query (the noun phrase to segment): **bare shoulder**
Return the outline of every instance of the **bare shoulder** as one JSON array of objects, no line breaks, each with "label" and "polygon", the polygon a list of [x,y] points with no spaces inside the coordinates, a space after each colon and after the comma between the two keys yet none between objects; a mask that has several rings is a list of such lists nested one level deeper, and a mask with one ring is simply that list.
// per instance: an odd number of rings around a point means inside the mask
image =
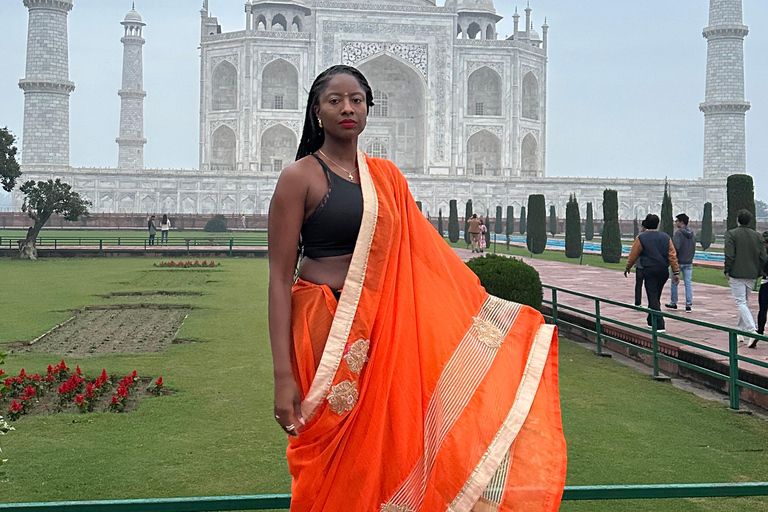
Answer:
[{"label": "bare shoulder", "polygon": [[309,185],[309,178],[314,172],[314,165],[317,165],[315,161],[309,157],[305,157],[288,165],[282,170],[278,180],[278,184],[277,189],[287,189],[294,193],[301,193],[305,192]]}]

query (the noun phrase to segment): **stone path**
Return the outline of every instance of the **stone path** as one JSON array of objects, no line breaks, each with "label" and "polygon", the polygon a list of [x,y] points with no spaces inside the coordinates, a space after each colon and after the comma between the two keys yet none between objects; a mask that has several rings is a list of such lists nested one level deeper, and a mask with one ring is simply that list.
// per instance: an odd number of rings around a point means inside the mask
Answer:
[{"label": "stone path", "polygon": [[[558,287],[629,304],[634,304],[635,275],[631,274],[626,279],[621,271],[529,258],[521,259],[537,269],[544,284]],[[693,311],[689,313],[684,312],[684,287],[681,282],[678,290],[683,308],[676,311],[667,309],[662,306],[663,310],[676,316],[699,320],[720,325],[735,327],[738,321],[734,302],[729,288],[693,282]],[[666,318],[666,333],[728,352],[728,338],[727,333]],[[642,327],[646,325],[646,317],[643,313],[615,306],[601,304],[601,316],[607,316]],[[759,342],[757,348],[749,349],[744,343],[739,343],[738,354],[768,363],[768,342]],[[558,303],[594,312],[594,302],[571,295],[558,293]],[[768,369],[740,361],[739,367],[768,377]],[[471,251],[464,249],[454,249],[465,262],[474,256]],[[727,364],[729,358],[701,350],[710,358]],[[750,295],[750,304],[756,319],[757,313],[757,292]],[[664,288],[662,304],[670,302],[669,281]],[[551,299],[551,292],[545,289],[545,300]],[[648,304],[643,293],[643,306]],[[693,347],[690,351],[699,351]]]}]

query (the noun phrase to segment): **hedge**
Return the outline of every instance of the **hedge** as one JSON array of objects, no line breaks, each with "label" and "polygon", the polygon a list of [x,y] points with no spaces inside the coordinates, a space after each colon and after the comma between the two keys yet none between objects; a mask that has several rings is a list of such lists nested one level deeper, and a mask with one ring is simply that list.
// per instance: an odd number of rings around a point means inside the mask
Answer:
[{"label": "hedge", "polygon": [[667,181],[665,181],[665,186],[661,209],[660,223],[659,230],[667,234],[672,238],[674,233],[673,209],[671,197],[669,190],[669,185]]},{"label": "hedge", "polygon": [[565,237],[565,254],[567,258],[580,258],[582,250],[580,214],[579,207],[575,194],[572,193],[566,206]]},{"label": "hedge", "polygon": [[543,194],[530,194],[528,200],[528,210],[527,226],[528,232],[526,237],[526,241],[528,249],[532,254],[541,254],[545,250],[547,241],[546,211],[545,198]]},{"label": "hedge", "polygon": [[457,243],[460,237],[459,230],[459,226],[457,210],[457,200],[450,200],[449,205],[449,211],[448,232],[449,240],[453,243]]},{"label": "hedge", "polygon": [[549,228],[550,232],[554,237],[558,233],[557,222],[556,209],[554,205],[551,205],[550,207],[549,224]]},{"label": "hedge", "polygon": [[465,217],[464,236],[465,242],[469,248],[470,242],[470,236],[468,231],[469,227],[468,221],[471,217],[473,213],[472,200],[470,199],[466,202],[465,213]]},{"label": "hedge", "polygon": [[514,214],[514,207],[509,204],[507,208],[506,225],[506,232],[507,246],[509,245],[510,239],[514,232],[515,221]]},{"label": "hedge", "polygon": [[483,257],[474,258],[468,261],[467,265],[478,277],[481,283],[490,294],[504,299],[530,306],[536,309],[540,309],[543,297],[542,285],[538,272],[532,267],[521,260],[492,254],[488,254]]},{"label": "hedge", "polygon": [[753,181],[751,176],[744,174],[734,174],[727,177],[727,202],[728,206],[727,227],[728,230],[733,229],[738,225],[736,216],[739,210],[745,209],[751,212],[753,218],[748,226],[756,230],[756,210],[755,206]]},{"label": "hedge", "polygon": [[226,232],[228,231],[226,218],[222,215],[214,215],[206,224],[204,228],[204,232]]},{"label": "hedge", "polygon": [[585,239],[588,241],[593,240],[594,236],[593,207],[591,202],[588,202],[586,208],[585,233]]},{"label": "hedge", "polygon": [[521,208],[521,213],[519,225],[519,232],[521,235],[526,233],[527,226],[526,207],[524,206],[522,207]]},{"label": "hedge", "polygon": [[618,202],[617,191],[609,189],[605,189],[603,195],[603,228],[601,242],[601,255],[604,262],[609,263],[619,263],[621,259],[622,248],[621,237],[618,215]]},{"label": "hedge", "polygon": [[699,241],[702,248],[705,252],[710,247],[713,237],[712,214],[712,206],[711,202],[707,202],[704,206],[701,229],[699,233],[700,237]]}]

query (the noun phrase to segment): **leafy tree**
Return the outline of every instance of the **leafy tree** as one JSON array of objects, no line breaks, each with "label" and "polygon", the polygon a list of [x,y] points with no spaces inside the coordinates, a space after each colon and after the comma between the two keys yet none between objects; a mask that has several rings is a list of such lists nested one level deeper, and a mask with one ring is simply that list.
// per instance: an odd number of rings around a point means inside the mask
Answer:
[{"label": "leafy tree", "polygon": [[522,207],[521,208],[521,213],[519,225],[519,232],[521,235],[526,233],[527,226],[526,207],[524,206]]},{"label": "leafy tree", "polygon": [[445,236],[444,235],[443,228],[443,223],[442,212],[441,208],[439,208],[437,225],[437,229],[441,237]]},{"label": "leafy tree", "polygon": [[5,191],[11,192],[16,185],[16,181],[21,175],[20,166],[16,160],[17,148],[15,145],[15,137],[7,128],[0,128],[0,183]]},{"label": "leafy tree", "polygon": [[699,234],[700,236],[700,245],[705,252],[710,246],[713,238],[712,213],[712,206],[711,202],[707,202],[704,206],[701,229]]},{"label": "leafy tree", "polygon": [[586,208],[585,233],[585,239],[590,242],[594,237],[593,207],[591,202],[588,202]]},{"label": "leafy tree", "polygon": [[665,185],[663,199],[661,207],[660,226],[659,230],[666,233],[671,237],[673,236],[674,232],[673,209],[671,197],[669,190],[669,183],[665,179]]},{"label": "leafy tree", "polygon": [[761,200],[755,200],[756,212],[756,219],[759,221],[768,221],[768,203]]},{"label": "leafy tree", "polygon": [[580,215],[579,206],[575,194],[572,193],[566,206],[565,244],[565,255],[569,258],[577,258],[581,256],[582,248]]},{"label": "leafy tree", "polygon": [[639,226],[638,219],[636,218],[634,219],[633,220],[633,239],[637,238],[639,234]]},{"label": "leafy tree", "polygon": [[528,198],[528,214],[527,223],[528,233],[526,239],[527,247],[532,254],[541,254],[545,249],[547,241],[546,210],[545,198],[543,194],[531,194]]},{"label": "leafy tree", "polygon": [[554,236],[558,233],[557,227],[557,223],[556,210],[554,205],[550,205],[549,225],[550,233]]},{"label": "leafy tree", "polygon": [[514,216],[514,207],[509,204],[507,208],[506,225],[506,243],[507,247],[509,246],[510,238],[514,232],[515,219]]},{"label": "leafy tree", "polygon": [[459,240],[459,225],[457,209],[457,200],[450,200],[449,205],[449,213],[448,230],[448,234],[450,242],[455,243]]},{"label": "leafy tree", "polygon": [[470,244],[470,236],[468,231],[469,227],[469,220],[473,214],[473,208],[471,199],[469,199],[466,204],[465,213],[465,217],[464,238],[468,248]]},{"label": "leafy tree", "polygon": [[751,212],[753,218],[748,226],[756,230],[756,212],[754,196],[754,190],[752,177],[746,174],[734,174],[727,177],[727,202],[728,206],[727,227],[728,231],[738,226],[736,217],[739,210],[745,209]]},{"label": "leafy tree", "polygon": [[503,220],[502,213],[503,211],[501,206],[496,206],[496,214],[494,226],[494,233],[498,235],[503,232]]},{"label": "leafy tree", "polygon": [[603,195],[603,228],[601,242],[601,255],[604,262],[609,263],[620,263],[622,250],[621,235],[618,216],[618,199],[616,190],[605,189]]},{"label": "leafy tree", "polygon": [[73,191],[71,186],[57,178],[56,180],[40,181],[29,180],[20,186],[20,191],[24,196],[22,211],[27,212],[30,218],[34,220],[34,225],[29,228],[25,239],[19,246],[21,259],[37,259],[36,239],[40,231],[53,214],[63,215],[64,219],[68,221],[76,221],[81,217],[89,215],[88,207],[92,202],[83,199],[78,193]]},{"label": "leafy tree", "polygon": [[225,232],[229,231],[226,218],[222,215],[214,215],[206,224],[203,230],[206,232]]}]

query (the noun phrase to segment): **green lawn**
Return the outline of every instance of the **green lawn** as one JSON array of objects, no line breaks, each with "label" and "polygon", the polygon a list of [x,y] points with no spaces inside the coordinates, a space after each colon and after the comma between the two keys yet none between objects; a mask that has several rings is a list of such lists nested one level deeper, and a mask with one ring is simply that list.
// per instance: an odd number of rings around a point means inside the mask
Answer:
[{"label": "green lawn", "polygon": [[[285,439],[272,417],[272,385],[266,314],[267,260],[258,259],[225,259],[213,270],[160,270],[153,267],[154,258],[81,258],[24,262],[0,258],[0,343],[34,338],[68,317],[64,309],[119,301],[96,296],[107,292],[154,290],[203,291],[203,296],[157,297],[157,303],[182,303],[196,306],[178,335],[197,342],[174,346],[162,354],[111,356],[67,361],[94,375],[103,368],[123,374],[136,369],[143,375],[163,375],[166,385],[178,391],[172,396],[147,399],[138,410],[127,414],[76,414],[28,417],[14,423],[18,430],[0,440],[11,481],[0,485],[0,501],[8,502],[290,492],[290,480],[285,461]],[[565,431],[569,446],[568,485],[757,481],[768,480],[768,423],[755,417],[731,413],[722,407],[646,377],[611,360],[596,357],[577,344],[561,342],[561,383]],[[562,511],[768,511],[768,498],[739,499],[564,503]],[[9,355],[5,371],[42,370],[59,355]],[[119,302],[147,299],[120,298]]]}]

